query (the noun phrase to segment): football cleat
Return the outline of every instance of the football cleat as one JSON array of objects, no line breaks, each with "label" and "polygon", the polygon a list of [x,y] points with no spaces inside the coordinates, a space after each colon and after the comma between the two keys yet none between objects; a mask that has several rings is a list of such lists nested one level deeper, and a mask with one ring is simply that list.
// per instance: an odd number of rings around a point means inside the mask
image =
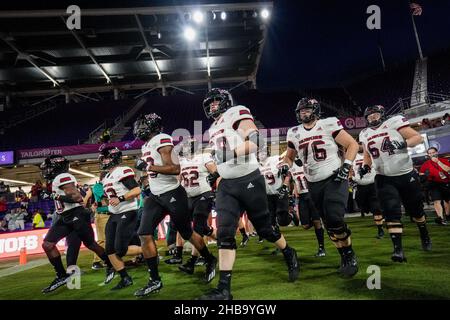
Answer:
[{"label": "football cleat", "polygon": [[241,247],[243,247],[247,246],[248,243],[250,238],[249,237],[247,234],[245,234],[242,239],[241,243],[240,244]]},{"label": "football cleat", "polygon": [[178,267],[180,271],[184,272],[190,275],[191,275],[195,272],[194,271],[196,260],[195,263],[192,257],[184,264]]},{"label": "football cleat", "polygon": [[204,257],[200,256],[197,260],[195,264],[195,266],[201,266],[205,265],[206,261],[205,261]]},{"label": "football cleat", "polygon": [[173,257],[167,260],[165,260],[165,263],[168,264],[172,265],[175,264],[181,264],[182,262],[182,258],[178,257]]},{"label": "football cleat", "polygon": [[211,282],[214,278],[216,274],[217,257],[211,256],[210,260],[206,262],[206,267],[205,276],[204,278],[206,282],[207,283]]},{"label": "football cleat", "polygon": [[343,277],[353,277],[358,271],[358,263],[356,257],[354,253],[350,253],[352,254],[343,254],[341,258],[341,265],[338,271]]},{"label": "football cleat", "polygon": [[324,257],[326,256],[326,252],[324,248],[320,247],[319,248],[316,254],[315,253],[315,257]]},{"label": "football cleat", "polygon": [[423,250],[426,251],[431,251],[432,249],[432,243],[430,238],[428,237],[426,238],[421,239],[422,247]]},{"label": "football cleat", "polygon": [[71,276],[72,275],[66,275],[62,277],[56,277],[51,283],[51,284],[42,290],[42,293],[46,294],[54,291],[67,283]]},{"label": "football cleat", "polygon": [[133,285],[133,282],[131,277],[129,276],[125,276],[127,277],[122,278],[118,284],[110,290],[119,290],[127,287]]},{"label": "football cleat", "polygon": [[197,300],[233,300],[233,297],[229,291],[227,290],[212,289],[212,290],[198,298]]},{"label": "football cleat", "polygon": [[296,250],[292,248],[289,248],[289,252],[284,255],[285,260],[288,267],[288,271],[289,277],[288,276],[289,282],[294,282],[298,279],[299,275],[299,264]]},{"label": "football cleat", "polygon": [[259,235],[258,243],[263,243],[264,239],[265,238],[263,238],[260,236]]},{"label": "football cleat", "polygon": [[107,268],[106,273],[106,277],[104,281],[104,283],[105,285],[111,283],[111,282],[114,278],[115,276],[115,272],[114,268],[110,267],[112,268]]},{"label": "football cleat", "polygon": [[438,217],[435,219],[435,223],[439,225],[443,225],[443,226],[447,225],[446,219],[445,221],[443,218]]},{"label": "football cleat", "polygon": [[401,263],[403,262],[407,262],[407,260],[402,249],[394,249],[394,251],[391,257],[391,260],[395,262],[399,262]]},{"label": "football cleat", "polygon": [[160,291],[160,290],[163,286],[161,280],[152,280],[150,279],[147,285],[144,287],[136,291],[134,294],[137,297],[144,297],[152,293],[156,293]]},{"label": "football cleat", "polygon": [[92,270],[100,270],[104,268],[103,264],[100,262],[94,262],[91,267]]}]

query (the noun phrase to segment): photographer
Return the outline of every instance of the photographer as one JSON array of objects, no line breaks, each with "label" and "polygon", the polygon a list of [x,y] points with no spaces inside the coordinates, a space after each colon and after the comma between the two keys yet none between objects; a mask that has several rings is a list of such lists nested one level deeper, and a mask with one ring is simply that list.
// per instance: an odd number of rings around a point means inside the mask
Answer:
[{"label": "photographer", "polygon": [[[420,167],[420,175],[425,178],[429,185],[428,187],[434,206],[437,215],[436,222],[441,225],[446,225],[443,213],[445,209],[447,220],[450,218],[450,162],[446,159],[438,157],[438,150],[434,147],[430,147],[427,151],[429,160],[428,160]],[[441,204],[442,200],[444,203],[444,209]]]}]

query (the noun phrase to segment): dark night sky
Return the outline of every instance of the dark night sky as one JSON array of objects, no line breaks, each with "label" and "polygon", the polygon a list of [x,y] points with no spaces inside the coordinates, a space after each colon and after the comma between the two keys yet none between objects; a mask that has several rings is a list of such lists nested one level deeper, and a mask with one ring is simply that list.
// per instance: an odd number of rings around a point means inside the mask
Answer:
[{"label": "dark night sky", "polygon": [[[258,86],[263,89],[274,89],[296,87],[310,88],[315,87],[333,87],[361,75],[381,71],[381,61],[377,45],[381,44],[386,64],[390,65],[416,59],[418,54],[412,26],[408,0],[387,0],[383,1],[351,0],[340,1],[332,0],[274,0],[274,8],[269,25],[268,38],[265,45],[258,76]],[[450,1],[442,0],[416,0],[422,5],[423,11],[422,16],[415,18],[425,56],[450,47]],[[89,0],[28,1],[1,1],[0,9],[37,9],[64,8],[69,4],[77,4],[81,7],[115,7],[230,2],[249,2],[253,0],[229,1],[155,1],[111,0],[107,1]],[[367,30],[366,25],[366,8],[373,3],[381,7],[381,30]]]}]

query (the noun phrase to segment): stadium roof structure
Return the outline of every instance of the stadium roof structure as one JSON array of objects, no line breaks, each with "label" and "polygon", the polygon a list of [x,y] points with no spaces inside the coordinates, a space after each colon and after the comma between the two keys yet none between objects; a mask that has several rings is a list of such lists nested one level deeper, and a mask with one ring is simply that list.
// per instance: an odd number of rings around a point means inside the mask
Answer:
[{"label": "stadium roof structure", "polygon": [[[230,87],[246,84],[256,87],[256,76],[266,36],[268,19],[262,18],[261,11],[265,9],[271,11],[273,2],[256,2],[252,3],[237,3],[177,6],[81,9],[81,28],[70,30],[66,23],[71,14],[64,9],[54,10],[0,11],[0,96],[37,97],[43,101],[56,97],[66,96],[67,103],[73,95],[91,97],[95,94],[113,94],[116,99],[121,91],[131,91],[130,94],[141,95],[159,88],[164,96],[168,88],[190,92],[197,87],[206,88],[226,84]],[[196,38],[189,42],[183,35],[189,26],[196,34]],[[203,13],[203,23],[196,23],[196,12]]]}]

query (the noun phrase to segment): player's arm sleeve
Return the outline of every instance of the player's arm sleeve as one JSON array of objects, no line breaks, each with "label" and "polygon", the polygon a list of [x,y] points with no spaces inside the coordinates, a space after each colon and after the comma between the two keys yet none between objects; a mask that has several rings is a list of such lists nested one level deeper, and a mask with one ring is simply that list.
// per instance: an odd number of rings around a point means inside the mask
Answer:
[{"label": "player's arm sleeve", "polygon": [[134,178],[134,176],[129,176],[122,179],[121,182],[128,190],[131,190],[137,187],[139,187],[139,185]]},{"label": "player's arm sleeve", "polygon": [[249,109],[243,106],[235,106],[237,107],[233,107],[233,111],[231,115],[231,120],[232,126],[235,130],[239,126],[239,122],[243,120],[249,120],[254,121],[254,119]]}]

